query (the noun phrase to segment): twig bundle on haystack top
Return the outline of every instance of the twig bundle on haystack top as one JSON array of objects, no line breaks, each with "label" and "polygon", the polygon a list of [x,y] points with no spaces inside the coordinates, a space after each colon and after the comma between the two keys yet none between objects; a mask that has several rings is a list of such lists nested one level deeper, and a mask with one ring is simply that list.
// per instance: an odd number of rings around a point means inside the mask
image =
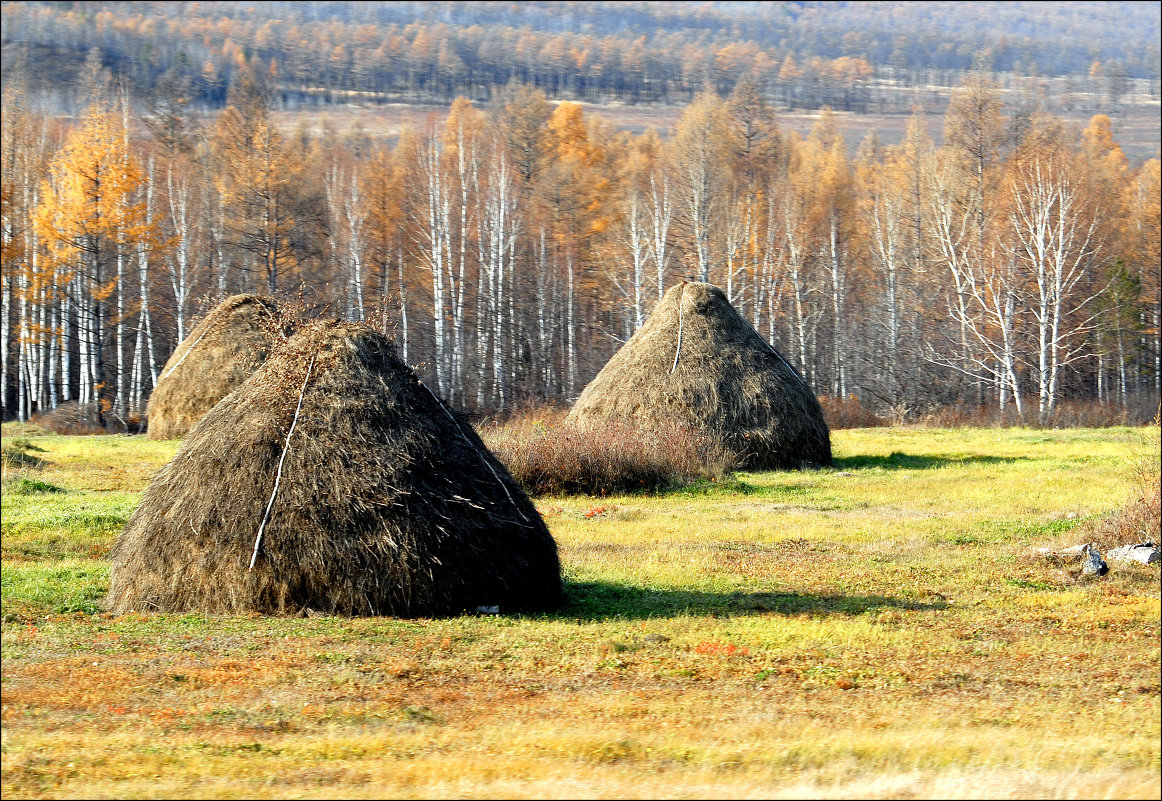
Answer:
[{"label": "twig bundle on haystack top", "polygon": [[177,347],[161,372],[148,404],[148,436],[153,439],[169,439],[181,437],[219,401],[246,380],[266,359],[275,344],[282,339],[278,322],[278,308],[272,300],[254,295],[242,294],[229,297],[212,310]]},{"label": "twig bundle on haystack top", "polygon": [[497,607],[502,611],[552,610],[563,598],[557,546],[532,502],[471,428],[426,387],[396,353],[389,339],[363,325],[333,321],[308,323],[286,340],[240,388],[222,400],[190,431],[176,457],[155,477],[113,548],[109,607],[111,612],[184,611],[236,613],[433,616]]},{"label": "twig bundle on haystack top", "polygon": [[687,425],[714,436],[746,469],[781,469],[831,465],[832,461],[829,432],[821,406],[809,386],[772,346],[737,312],[720,289],[707,283],[685,282],[668,290],[640,330],[616,353],[581,394],[568,415],[567,422],[587,430],[597,430],[610,421],[632,421],[647,428],[663,424]]}]

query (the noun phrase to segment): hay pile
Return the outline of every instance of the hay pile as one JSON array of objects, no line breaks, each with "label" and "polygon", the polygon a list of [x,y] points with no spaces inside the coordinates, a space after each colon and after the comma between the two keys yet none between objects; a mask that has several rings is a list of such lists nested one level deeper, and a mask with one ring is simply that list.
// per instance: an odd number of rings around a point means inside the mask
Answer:
[{"label": "hay pile", "polygon": [[641,329],[618,351],[579,396],[566,421],[587,430],[598,430],[609,422],[631,420],[646,428],[667,424],[688,425],[710,435],[738,458],[739,466],[748,469],[781,469],[831,465],[832,460],[828,426],[814,393],[783,358],[735,310],[721,290],[707,283],[684,283],[669,289]]},{"label": "hay pile", "polygon": [[506,612],[552,609],[562,601],[562,586],[556,544],[530,500],[467,424],[455,417],[397,356],[390,341],[364,325],[334,322],[307,324],[281,345],[244,385],[221,401],[190,431],[174,460],[157,474],[113,548],[109,609],[115,613],[156,610],[237,613],[429,616],[495,606]]},{"label": "hay pile", "polygon": [[153,439],[169,439],[181,437],[220,400],[236,388],[264,362],[272,348],[282,337],[279,330],[278,310],[273,301],[254,295],[242,294],[229,297],[211,311],[177,347],[163,369],[148,402],[148,436]]}]

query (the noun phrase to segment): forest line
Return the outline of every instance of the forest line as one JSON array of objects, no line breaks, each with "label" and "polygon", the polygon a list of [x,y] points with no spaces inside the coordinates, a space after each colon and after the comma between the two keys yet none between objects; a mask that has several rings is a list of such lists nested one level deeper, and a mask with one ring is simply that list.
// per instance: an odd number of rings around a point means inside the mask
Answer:
[{"label": "forest line", "polygon": [[77,72],[93,50],[138,98],[152,95],[168,72],[188,78],[195,106],[220,111],[238,69],[258,65],[286,105],[390,102],[449,103],[459,94],[483,103],[512,80],[541,89],[553,100],[685,104],[707,85],[725,97],[746,75],[761,75],[761,89],[786,107],[866,112],[870,110],[907,112],[919,90],[957,86],[967,71],[984,70],[1005,87],[1040,97],[1055,110],[1111,111],[1131,94],[1156,100],[1159,93],[1158,9],[1150,3],[939,3],[777,4],[420,2],[416,3],[69,3],[8,2],[3,6],[6,67],[23,58],[36,63],[35,88],[67,110],[74,100]]},{"label": "forest line", "polygon": [[665,289],[686,278],[717,283],[751,324],[792,362],[822,397],[851,399],[892,420],[907,421],[941,406],[987,407],[1013,419],[1048,422],[1061,402],[1082,400],[1151,415],[1159,397],[1159,159],[1131,168],[1103,114],[1079,132],[1051,114],[1010,110],[986,73],[975,73],[952,93],[941,146],[933,145],[917,113],[900,145],[884,147],[869,135],[852,159],[828,109],[807,137],[782,131],[770,100],[753,80],[742,80],[726,96],[707,88],[685,107],[669,138],[618,131],[572,102],[552,103],[541,89],[514,82],[485,112],[464,97],[392,146],[376,144],[359,130],[282,134],[271,120],[276,94],[262,65],[238,70],[222,111],[200,126],[183,76],[171,73],[140,111],[94,60],[86,71],[87,112],[74,123],[36,110],[16,86],[7,90],[3,130],[3,416],[22,420],[69,403],[95,408],[111,427],[140,419],[161,367],[198,315],[230,294],[256,291],[390,331],[406,360],[452,404],[471,413],[491,413],[534,402],[570,403],[622,342],[640,326]]}]

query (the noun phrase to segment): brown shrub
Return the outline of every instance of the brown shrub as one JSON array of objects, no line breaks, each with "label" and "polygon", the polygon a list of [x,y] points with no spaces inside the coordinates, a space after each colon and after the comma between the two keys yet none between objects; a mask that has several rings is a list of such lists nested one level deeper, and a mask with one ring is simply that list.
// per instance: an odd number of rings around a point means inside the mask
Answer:
[{"label": "brown shrub", "polygon": [[944,428],[971,427],[1005,427],[1012,426],[1038,428],[1096,428],[1141,425],[1150,420],[1158,404],[1146,398],[1136,398],[1126,409],[1117,404],[1092,401],[1063,401],[1057,404],[1052,415],[1045,422],[1039,419],[1035,398],[1027,400],[1023,417],[1018,416],[1015,407],[1010,402],[1003,417],[994,405],[979,406],[953,405],[931,408],[917,417],[915,424],[925,427]]},{"label": "brown shrub", "polygon": [[718,478],[734,463],[733,455],[716,445],[713,439],[688,427],[666,424],[647,429],[628,421],[612,421],[600,427],[579,428],[565,421],[563,411],[548,408],[512,418],[505,424],[493,423],[481,427],[482,438],[526,491],[535,495],[579,494],[598,495],[639,491],[653,491],[682,485],[699,478]]},{"label": "brown shrub", "polygon": [[871,411],[863,407],[858,397],[852,396],[848,398],[823,396],[818,399],[830,430],[879,427],[888,426],[888,422]]},{"label": "brown shrub", "polygon": [[106,427],[102,425],[97,403],[83,403],[72,401],[61,404],[56,408],[41,414],[34,415],[31,419],[31,423],[54,433],[64,435],[90,435],[107,433]]},{"label": "brown shrub", "polygon": [[1129,499],[1118,511],[1099,522],[1093,531],[1092,540],[1105,547],[1113,547],[1149,541],[1159,543],[1162,535],[1162,433],[1160,419],[1157,415],[1147,430],[1147,453],[1138,464],[1134,490]]}]

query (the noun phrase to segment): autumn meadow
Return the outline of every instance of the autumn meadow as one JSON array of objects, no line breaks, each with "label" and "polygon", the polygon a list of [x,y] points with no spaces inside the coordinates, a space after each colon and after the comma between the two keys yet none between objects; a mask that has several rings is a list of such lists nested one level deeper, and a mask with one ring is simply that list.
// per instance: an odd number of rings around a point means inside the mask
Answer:
[{"label": "autumn meadow", "polygon": [[1106,577],[1083,577],[1078,563],[1045,559],[1037,551],[1094,540],[1104,549],[1145,532],[1109,526],[1156,468],[1157,428],[1042,429],[860,429],[835,432],[836,467],[817,471],[736,474],[730,481],[647,495],[537,497],[536,503],[561,549],[567,600],[560,612],[536,616],[475,614],[436,619],[109,614],[101,610],[109,574],[108,549],[152,476],[179,444],[136,436],[67,437],[5,424],[3,543],[3,794],[23,798],[106,797],[964,797],[1153,797],[1159,782],[1159,565],[1112,564]]},{"label": "autumn meadow", "polygon": [[45,3],[3,3],[0,257],[0,794],[16,798],[1158,798],[1162,772],[1159,400],[1162,395],[1162,141],[1158,3],[790,3]]}]

